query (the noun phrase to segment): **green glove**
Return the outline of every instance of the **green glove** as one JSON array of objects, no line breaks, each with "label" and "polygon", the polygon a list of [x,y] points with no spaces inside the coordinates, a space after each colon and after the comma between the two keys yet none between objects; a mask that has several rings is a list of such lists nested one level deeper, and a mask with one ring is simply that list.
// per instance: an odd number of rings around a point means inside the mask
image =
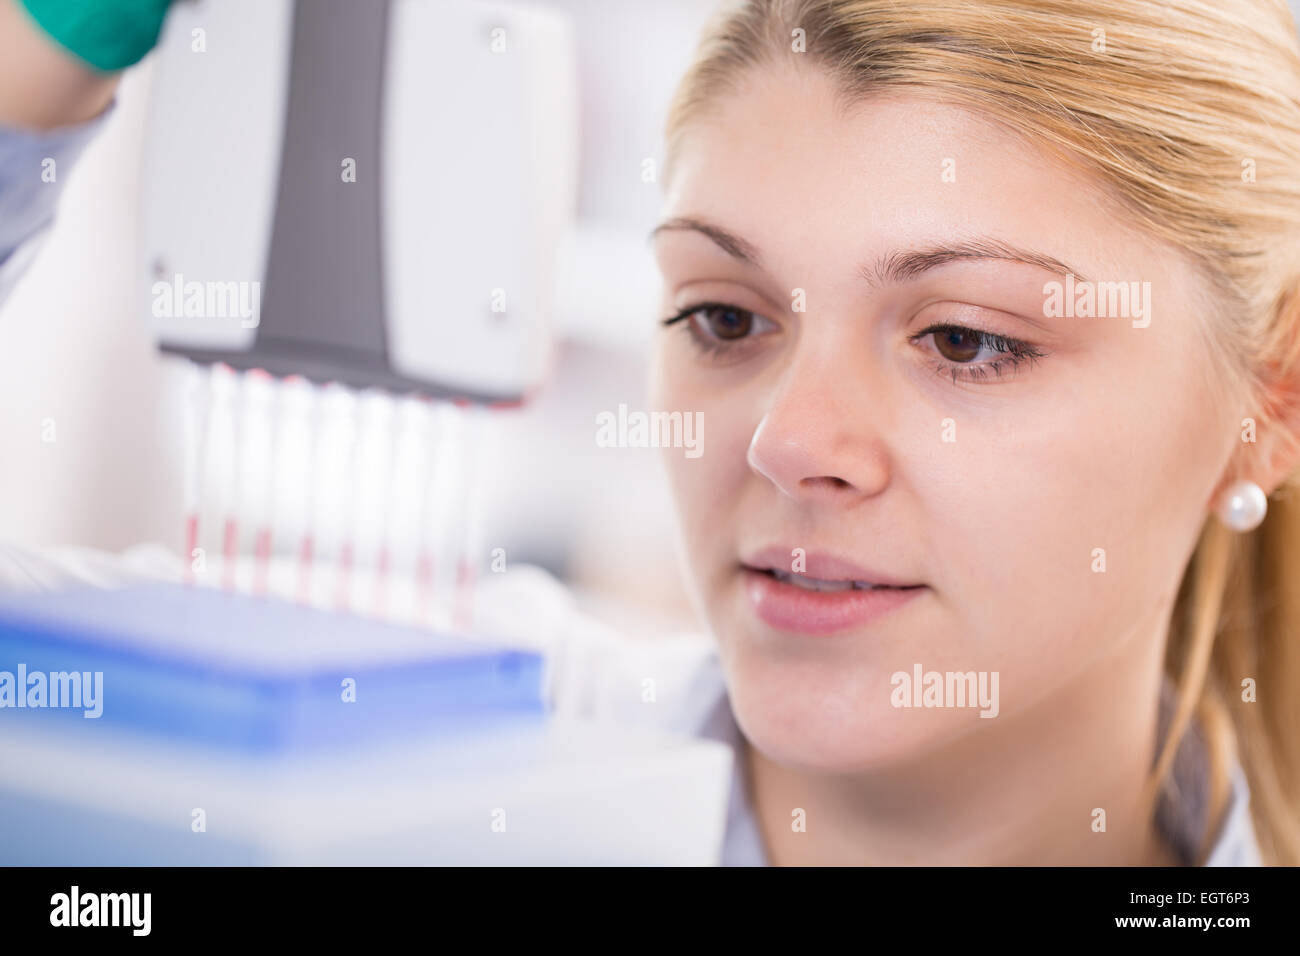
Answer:
[{"label": "green glove", "polygon": [[113,72],[135,64],[147,54],[157,42],[170,0],[19,0],[44,31],[56,42],[75,56],[101,72]]}]

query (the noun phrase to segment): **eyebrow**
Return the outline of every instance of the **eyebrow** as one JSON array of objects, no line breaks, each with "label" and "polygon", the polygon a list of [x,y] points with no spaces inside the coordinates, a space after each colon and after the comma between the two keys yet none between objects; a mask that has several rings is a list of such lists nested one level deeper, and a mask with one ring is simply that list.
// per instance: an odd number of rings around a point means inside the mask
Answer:
[{"label": "eyebrow", "polygon": [[861,274],[872,284],[898,283],[913,280],[929,270],[954,261],[985,260],[997,260],[1023,263],[1064,275],[1073,274],[1077,280],[1088,281],[1079,271],[1055,258],[1038,252],[1023,250],[1001,240],[986,237],[956,243],[951,245],[940,245],[917,250],[897,251],[882,257],[872,266],[861,269]]},{"label": "eyebrow", "polygon": [[[1073,274],[1077,280],[1087,281],[1081,272],[1053,257],[1021,248],[989,236],[950,244],[939,244],[916,249],[894,251],[861,268],[858,273],[872,285],[881,285],[915,280],[928,271],[954,261],[997,260],[1023,263],[1064,275]],[[717,225],[696,217],[673,217],[658,225],[648,237],[652,241],[664,231],[693,231],[703,234],[734,258],[749,265],[761,268],[762,257],[754,245]]]},{"label": "eyebrow", "polygon": [[701,219],[690,217],[675,217],[667,220],[655,227],[650,234],[649,240],[653,241],[660,233],[668,231],[693,231],[703,234],[734,258],[753,266],[760,267],[761,257],[756,247],[739,237],[716,225]]}]

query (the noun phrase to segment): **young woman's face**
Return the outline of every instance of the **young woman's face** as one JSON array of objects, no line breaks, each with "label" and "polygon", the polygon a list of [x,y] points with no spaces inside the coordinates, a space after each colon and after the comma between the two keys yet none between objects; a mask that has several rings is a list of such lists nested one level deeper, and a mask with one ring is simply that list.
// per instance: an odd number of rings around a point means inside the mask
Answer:
[{"label": "young woman's face", "polygon": [[[1000,724],[1133,660],[1158,660],[1164,623],[1215,487],[1238,441],[1242,409],[1223,400],[1195,273],[1180,256],[1143,235],[1079,173],[969,112],[895,92],[839,114],[830,81],[818,72],[765,72],[691,128],[679,153],[655,245],[664,281],[663,317],[712,303],[660,331],[652,376],[652,408],[702,415],[702,454],[666,450],[688,578],[719,645],[738,721],[754,746],[785,765],[835,770],[876,768]],[[997,718],[980,719],[981,707],[898,708],[896,671],[912,675],[920,671],[997,673]],[[1093,307],[1123,314],[1086,317],[1080,282],[1128,282],[1134,298]],[[1072,271],[1074,314],[1053,317],[1047,283],[1066,284]],[[827,590],[816,592],[778,579],[774,572]]]}]

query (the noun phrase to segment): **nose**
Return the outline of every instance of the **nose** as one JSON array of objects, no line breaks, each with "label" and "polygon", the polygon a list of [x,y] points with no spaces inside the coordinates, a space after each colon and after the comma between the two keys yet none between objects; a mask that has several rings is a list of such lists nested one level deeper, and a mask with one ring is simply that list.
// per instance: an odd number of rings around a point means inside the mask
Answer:
[{"label": "nose", "polygon": [[827,361],[790,368],[756,428],[746,453],[749,467],[793,500],[847,505],[879,494],[889,485],[891,466],[884,438],[885,409],[878,396],[851,383],[862,380],[863,369],[847,372],[839,362]]}]

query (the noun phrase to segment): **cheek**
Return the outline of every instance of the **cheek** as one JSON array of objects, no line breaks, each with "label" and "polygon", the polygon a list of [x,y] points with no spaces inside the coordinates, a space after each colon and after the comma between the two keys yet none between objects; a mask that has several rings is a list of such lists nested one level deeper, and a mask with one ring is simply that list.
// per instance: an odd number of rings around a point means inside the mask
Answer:
[{"label": "cheek", "polygon": [[937,650],[969,653],[973,647],[990,659],[979,666],[1002,669],[1008,690],[1026,680],[1041,688],[1065,681],[1128,638],[1136,628],[1150,628],[1170,604],[1204,516],[1203,495],[1216,467],[1203,439],[1203,410],[1178,398],[1179,390],[1154,378],[1109,383],[1059,401],[1022,408],[1000,422],[989,414],[958,418],[957,442],[917,453],[910,461],[923,523],[934,537],[926,546],[938,561],[936,579],[944,600],[968,637],[959,641],[936,634]]},{"label": "cheek", "polygon": [[663,461],[676,505],[680,533],[693,574],[700,573],[724,551],[728,562],[735,559],[732,517],[740,505],[741,492],[751,474],[746,463],[747,450],[757,424],[758,396],[743,383],[717,381],[683,366],[681,358],[662,350],[657,360],[651,392],[653,408],[700,415],[702,437],[699,457],[687,458],[678,451],[668,453]]}]

